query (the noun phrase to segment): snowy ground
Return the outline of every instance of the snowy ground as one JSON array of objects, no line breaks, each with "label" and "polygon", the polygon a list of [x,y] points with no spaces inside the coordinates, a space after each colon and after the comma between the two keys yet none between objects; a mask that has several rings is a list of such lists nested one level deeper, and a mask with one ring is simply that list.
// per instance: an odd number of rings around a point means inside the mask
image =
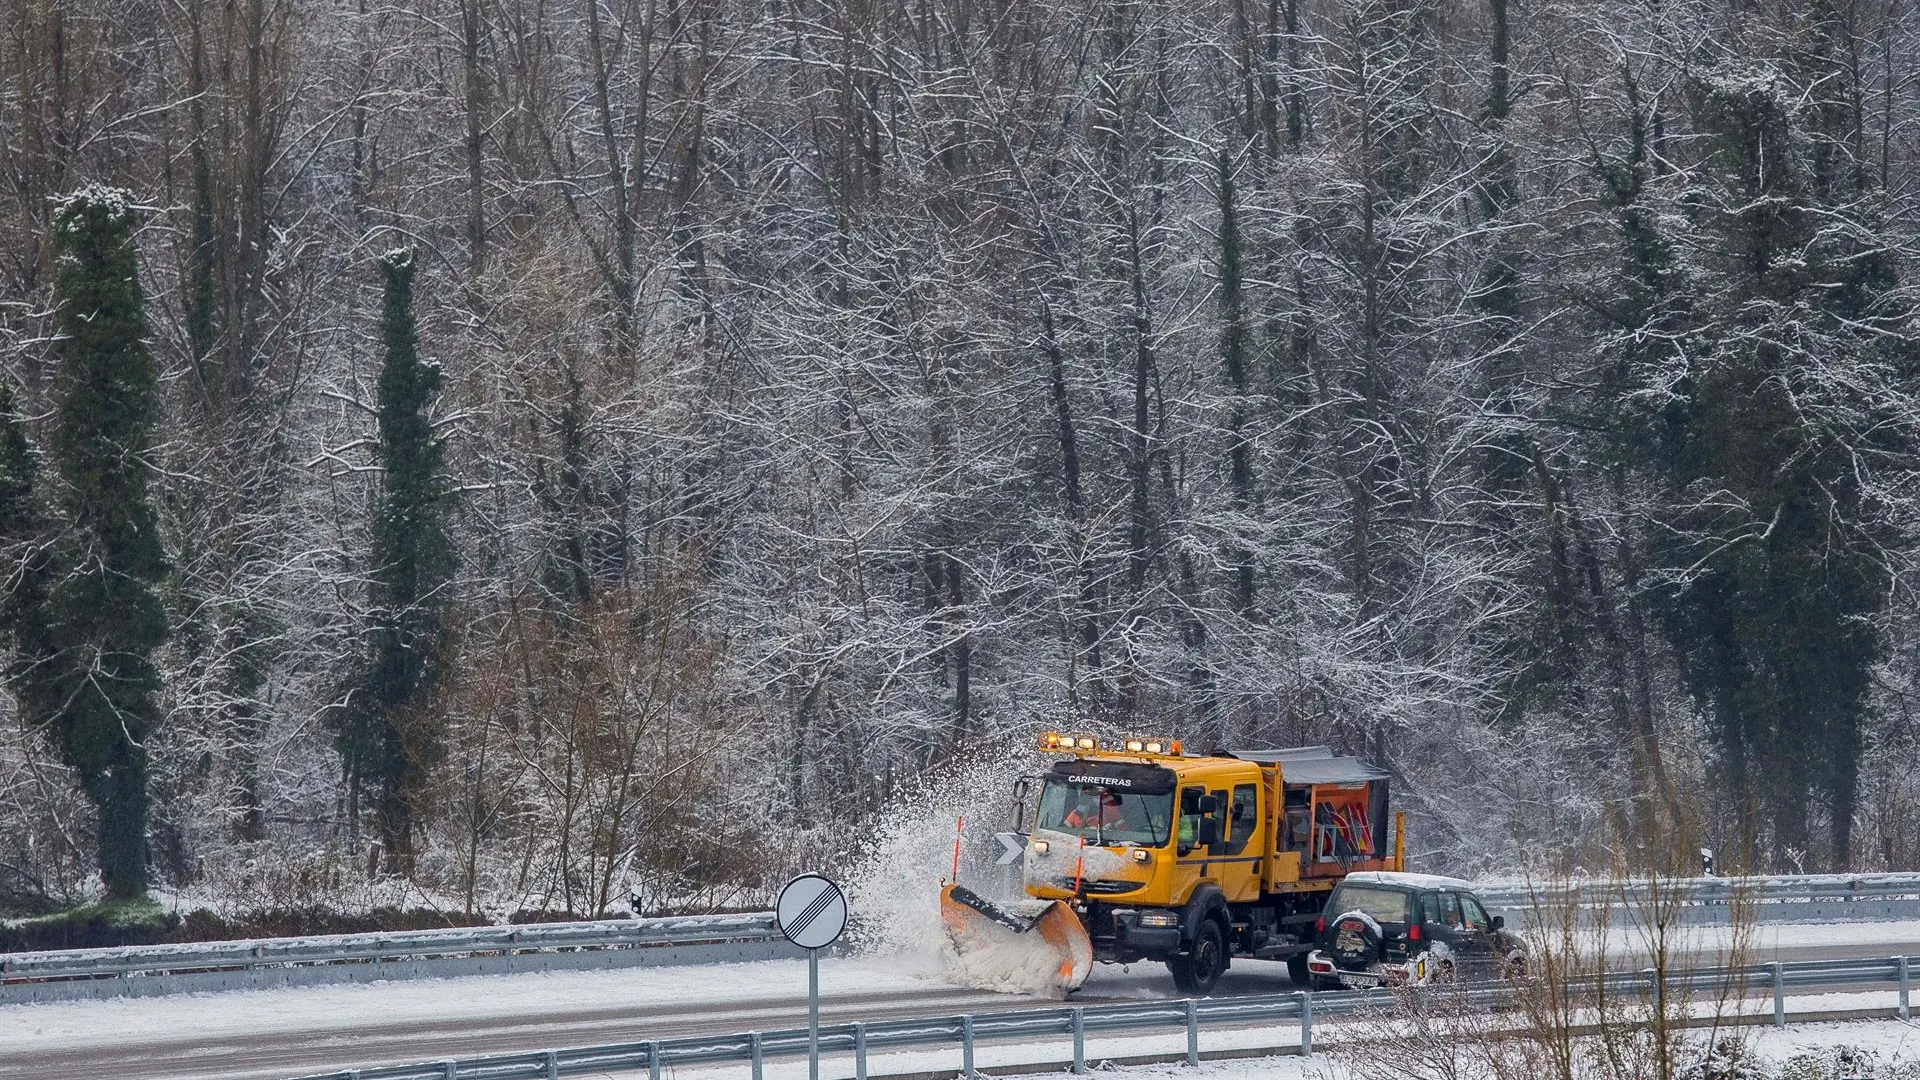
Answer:
[{"label": "snowy ground", "polygon": [[[763,1009],[762,1027],[803,1025],[805,1011],[793,1007],[806,993],[807,978],[805,962],[776,962],[521,974],[344,985],[148,998],[0,1006],[0,1058],[42,1050],[161,1041],[185,1036],[212,1037],[295,1031],[350,1031],[367,1026],[533,1016],[545,1012],[650,1004],[677,1011],[707,1005],[750,1016]],[[822,999],[832,1000],[883,993],[926,993],[943,985],[923,971],[905,970],[898,963],[842,959],[821,964]]]},{"label": "snowy ground", "polygon": [[[740,1028],[799,1026],[792,1005],[803,997],[807,978],[803,961],[777,961],[764,963],[524,974],[129,999],[0,1006],[0,1056],[28,1050],[132,1042],[189,1032],[199,1035],[233,1035],[294,1030],[350,1030],[364,1025],[519,1016],[620,1004],[682,1007],[707,1003],[737,1007],[761,1006],[765,1016]],[[829,998],[886,993],[935,997],[950,989],[957,1000],[951,1013],[996,1007],[997,998],[984,1001],[944,982],[939,964],[929,956],[832,958],[822,963],[823,993]],[[1920,922],[1761,927],[1755,952],[1765,952],[1776,946],[1865,948],[1881,942],[1920,942]],[[1161,965],[1144,963],[1125,970],[1100,964],[1079,999],[1152,998],[1171,996],[1171,986]],[[1231,992],[1282,992],[1292,988],[1279,964],[1242,964],[1227,973]],[[1699,928],[1686,937],[1684,947],[1708,950],[1726,946],[1726,928]],[[1625,931],[1610,947],[1626,951],[1636,943]]]},{"label": "snowy ground", "polygon": [[[1898,955],[1903,949],[1910,955],[1920,950],[1920,921],[1813,924],[1760,924],[1750,928],[1749,962],[1766,962],[1776,950],[1847,949],[1850,955],[1859,955],[1862,947],[1885,943],[1886,956]],[[1724,951],[1734,942],[1734,928],[1723,926],[1684,926],[1673,929],[1669,947],[1682,954],[1716,954]],[[1605,933],[1608,955],[1620,956],[1646,951],[1647,932],[1633,926],[1613,926]],[[1596,931],[1583,931],[1580,936],[1592,945],[1599,936]],[[1802,954],[1794,959],[1809,959]]]}]

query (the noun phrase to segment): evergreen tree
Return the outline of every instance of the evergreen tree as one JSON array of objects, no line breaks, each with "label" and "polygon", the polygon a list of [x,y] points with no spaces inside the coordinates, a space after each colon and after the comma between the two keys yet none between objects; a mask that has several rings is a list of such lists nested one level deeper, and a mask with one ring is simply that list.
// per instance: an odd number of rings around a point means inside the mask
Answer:
[{"label": "evergreen tree", "polygon": [[[45,540],[45,517],[37,500],[38,460],[15,411],[12,389],[0,380],[0,646],[19,641],[22,627],[36,623],[47,593],[47,562]],[[39,726],[45,718],[27,717],[30,726]]]},{"label": "evergreen tree", "polygon": [[[151,655],[168,636],[167,618],[154,586],[168,570],[148,492],[150,436],[157,406],[157,372],[148,348],[133,238],[136,213],[126,192],[96,186],[83,189],[60,203],[54,222],[60,258],[57,353],[59,402],[49,445],[60,483],[58,503],[63,518],[57,542],[34,553],[22,568],[45,592],[15,597],[12,614],[16,651],[10,678],[28,721],[43,726],[99,813],[98,860],[103,883],[112,898],[139,898],[147,887],[148,738],[158,724],[159,676]],[[25,444],[10,430],[5,451],[10,475]]]},{"label": "evergreen tree", "polygon": [[[1217,155],[1218,192],[1221,220],[1219,239],[1220,297],[1222,329],[1220,348],[1227,383],[1232,397],[1227,423],[1231,486],[1232,530],[1244,534],[1257,495],[1252,462],[1253,447],[1246,433],[1247,415],[1249,334],[1244,300],[1239,210],[1231,157],[1223,148]],[[1233,609],[1243,615],[1253,607],[1256,589],[1256,563],[1249,545],[1236,537],[1227,554],[1232,580]]]},{"label": "evergreen tree", "polygon": [[[1655,466],[1666,487],[1657,559],[1681,572],[1653,597],[1715,736],[1744,844],[1769,843],[1775,865],[1790,865],[1824,847],[1834,870],[1848,869],[1872,672],[1881,650],[1873,624],[1889,593],[1884,547],[1892,538],[1876,515],[1868,480],[1874,458],[1902,457],[1911,404],[1895,373],[1909,367],[1911,305],[1899,296],[1896,264],[1858,170],[1836,183],[1831,157],[1845,135],[1822,129],[1821,110],[1801,107],[1792,71],[1776,70],[1756,79],[1743,67],[1704,78],[1695,90],[1696,123],[1711,137],[1708,160],[1725,187],[1698,195],[1693,209],[1704,240],[1701,315],[1678,379],[1653,428]],[[1826,819],[1825,843],[1811,831],[1815,818]]]},{"label": "evergreen tree", "polygon": [[37,464],[27,437],[16,416],[12,389],[6,382],[0,380],[0,551],[10,551],[15,544],[26,541],[37,531],[38,519],[32,500]]},{"label": "evergreen tree", "polygon": [[446,611],[455,560],[447,530],[450,486],[443,472],[444,445],[432,429],[429,411],[442,379],[438,365],[420,359],[412,305],[413,253],[403,249],[387,253],[378,261],[385,279],[382,323],[385,355],[379,386],[379,452],[384,471],[383,497],[374,524],[374,626],[370,658],[341,732],[341,748],[354,784],[370,789],[387,872],[406,873],[411,869],[413,819],[420,781],[440,742],[430,712],[447,635]]}]

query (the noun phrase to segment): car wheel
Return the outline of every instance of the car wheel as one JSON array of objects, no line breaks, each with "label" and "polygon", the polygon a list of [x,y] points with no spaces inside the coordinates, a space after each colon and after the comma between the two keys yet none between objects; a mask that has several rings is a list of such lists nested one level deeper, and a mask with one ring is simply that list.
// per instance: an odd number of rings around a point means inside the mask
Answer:
[{"label": "car wheel", "polygon": [[1211,993],[1227,963],[1225,939],[1217,921],[1209,919],[1200,924],[1189,952],[1185,955],[1169,958],[1166,962],[1177,988],[1183,993],[1204,996]]},{"label": "car wheel", "polygon": [[1329,923],[1333,933],[1331,944],[1326,950],[1339,968],[1354,971],[1365,970],[1382,959],[1384,940],[1379,924],[1360,911],[1346,912]]},{"label": "car wheel", "polygon": [[1517,950],[1507,955],[1502,965],[1502,976],[1509,980],[1522,980],[1527,976],[1526,954]]},{"label": "car wheel", "polygon": [[1454,962],[1450,959],[1443,958],[1434,963],[1431,983],[1438,985],[1454,985],[1458,980],[1458,973]]}]

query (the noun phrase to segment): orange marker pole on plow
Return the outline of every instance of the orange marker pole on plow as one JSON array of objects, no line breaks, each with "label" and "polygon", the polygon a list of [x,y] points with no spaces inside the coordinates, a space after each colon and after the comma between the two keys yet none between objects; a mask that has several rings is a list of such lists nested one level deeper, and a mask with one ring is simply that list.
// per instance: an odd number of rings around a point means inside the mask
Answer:
[{"label": "orange marker pole on plow", "polygon": [[1078,896],[1081,891],[1084,868],[1084,857],[1085,839],[1083,835],[1079,840],[1073,893]]},{"label": "orange marker pole on plow", "polygon": [[959,816],[956,822],[956,835],[953,854],[951,882],[957,883],[963,835],[964,816]]}]

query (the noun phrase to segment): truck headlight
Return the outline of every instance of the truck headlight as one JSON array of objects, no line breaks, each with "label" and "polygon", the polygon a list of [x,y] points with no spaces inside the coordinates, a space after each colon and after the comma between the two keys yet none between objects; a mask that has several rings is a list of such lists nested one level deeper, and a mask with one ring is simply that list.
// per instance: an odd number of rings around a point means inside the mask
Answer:
[{"label": "truck headlight", "polygon": [[1179,917],[1177,913],[1168,911],[1150,911],[1142,913],[1139,917],[1139,923],[1142,927],[1161,928],[1173,928],[1179,926]]},{"label": "truck headlight", "polygon": [[1050,849],[1050,845],[1048,841],[1043,839],[1031,839],[1028,846],[1036,853],[1042,855],[1046,855]]}]

